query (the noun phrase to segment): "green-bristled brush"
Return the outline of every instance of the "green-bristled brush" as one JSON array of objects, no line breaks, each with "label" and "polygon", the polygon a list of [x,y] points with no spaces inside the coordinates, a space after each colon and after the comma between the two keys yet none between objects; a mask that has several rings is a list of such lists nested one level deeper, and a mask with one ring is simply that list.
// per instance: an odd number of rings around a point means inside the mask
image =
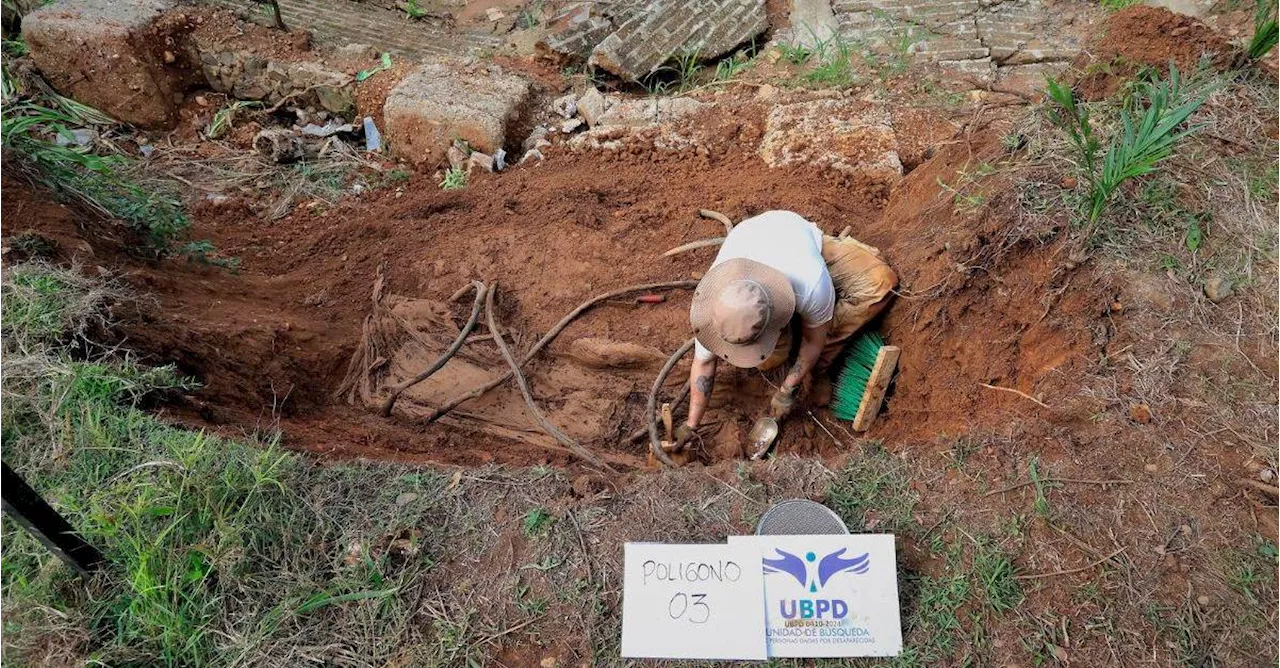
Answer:
[{"label": "green-bristled brush", "polygon": [[852,428],[856,431],[864,431],[868,429],[878,413],[897,364],[901,350],[895,346],[887,346],[879,334],[873,331],[864,331],[856,336],[851,343],[847,345],[843,365],[838,377],[830,406],[833,413],[840,419],[853,421]]}]

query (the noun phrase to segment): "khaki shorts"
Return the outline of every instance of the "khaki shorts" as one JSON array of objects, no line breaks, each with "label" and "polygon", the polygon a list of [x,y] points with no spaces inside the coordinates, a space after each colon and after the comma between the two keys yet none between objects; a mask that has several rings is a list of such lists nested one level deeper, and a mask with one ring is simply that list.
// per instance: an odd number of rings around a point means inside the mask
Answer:
[{"label": "khaki shorts", "polygon": [[[819,369],[829,366],[842,350],[846,341],[887,306],[898,279],[896,273],[883,259],[879,250],[849,237],[824,236],[822,252],[835,288],[835,305],[826,345],[817,365]],[[785,363],[791,354],[793,334],[798,333],[798,322],[793,322],[793,326],[784,332],[773,354],[758,367],[762,370],[768,370]]]}]

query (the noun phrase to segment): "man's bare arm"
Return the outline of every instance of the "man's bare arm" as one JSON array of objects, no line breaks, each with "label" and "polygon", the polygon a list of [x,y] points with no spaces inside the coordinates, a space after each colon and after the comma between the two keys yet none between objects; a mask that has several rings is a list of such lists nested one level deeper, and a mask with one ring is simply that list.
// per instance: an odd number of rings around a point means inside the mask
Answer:
[{"label": "man's bare arm", "polygon": [[782,384],[782,389],[792,395],[815,366],[826,344],[829,327],[828,323],[815,327],[801,327],[801,342],[796,360],[790,369]]},{"label": "man's bare arm", "polygon": [[717,359],[713,357],[709,360],[699,360],[695,357],[690,372],[690,388],[689,411],[687,422],[689,426],[695,428],[699,425],[707,407],[713,387],[717,365]]}]

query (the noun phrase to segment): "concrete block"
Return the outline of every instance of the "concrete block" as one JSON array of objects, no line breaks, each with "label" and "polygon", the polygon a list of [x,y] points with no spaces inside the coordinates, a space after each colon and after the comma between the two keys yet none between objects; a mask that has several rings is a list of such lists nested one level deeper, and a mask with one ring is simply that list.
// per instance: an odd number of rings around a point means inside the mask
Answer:
[{"label": "concrete block", "polygon": [[767,116],[765,132],[757,154],[770,166],[806,164],[833,169],[851,175],[889,184],[896,183],[902,176],[902,165],[897,152],[897,140],[888,111],[881,105],[858,100],[830,99],[775,106]]},{"label": "concrete block", "polygon": [[197,69],[186,58],[174,35],[157,34],[154,24],[162,12],[177,6],[177,0],[60,0],[28,14],[23,20],[22,34],[37,67],[59,93],[96,108],[120,120],[146,128],[170,128],[177,120],[175,97],[191,85]]},{"label": "concrete block", "polygon": [[839,24],[832,9],[831,0],[790,0],[789,25],[786,29],[778,31],[775,41],[785,44],[803,46],[811,49],[826,42],[839,32]]},{"label": "concrete block", "polygon": [[466,65],[450,62],[427,63],[411,73],[390,92],[384,106],[385,132],[393,154],[421,167],[433,167],[442,162],[454,140],[463,140],[473,150],[491,154],[507,144],[508,134],[528,109],[531,91],[530,83],[523,78],[505,73],[493,65]]}]

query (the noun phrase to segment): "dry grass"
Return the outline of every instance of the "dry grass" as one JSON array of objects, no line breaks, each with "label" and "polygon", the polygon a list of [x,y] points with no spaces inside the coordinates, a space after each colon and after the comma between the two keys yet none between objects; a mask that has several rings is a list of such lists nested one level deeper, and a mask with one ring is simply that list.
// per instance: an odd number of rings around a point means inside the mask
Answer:
[{"label": "dry grass", "polygon": [[309,200],[332,204],[343,196],[382,186],[396,179],[398,174],[385,173],[379,163],[368,159],[352,149],[323,153],[314,160],[278,165],[254,151],[238,149],[223,142],[207,141],[198,145],[158,147],[150,158],[139,165],[138,180],[172,179],[193,188],[196,196],[207,198],[242,196],[249,200],[264,202],[259,211],[266,220],[275,220],[288,214],[296,206]]}]

